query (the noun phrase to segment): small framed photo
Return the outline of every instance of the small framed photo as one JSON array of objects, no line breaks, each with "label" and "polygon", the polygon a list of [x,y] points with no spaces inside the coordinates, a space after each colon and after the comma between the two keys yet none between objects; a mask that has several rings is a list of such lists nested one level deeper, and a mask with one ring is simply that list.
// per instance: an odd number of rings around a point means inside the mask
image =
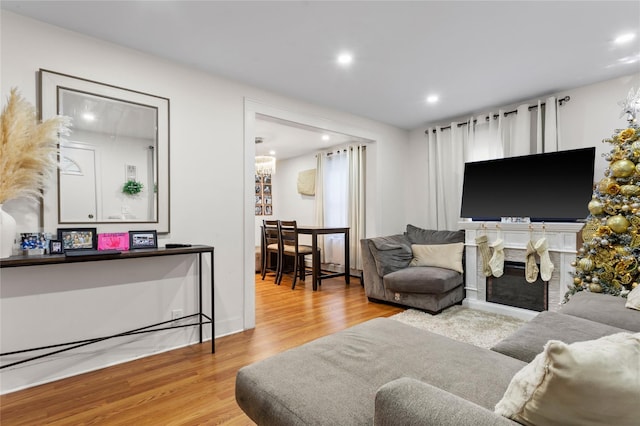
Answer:
[{"label": "small framed photo", "polygon": [[262,211],[262,207],[261,205],[257,205],[256,207],[255,205],[255,215],[259,216],[263,214]]},{"label": "small framed photo", "polygon": [[149,230],[147,231],[129,231],[129,248],[134,249],[157,248],[157,234],[156,230]]},{"label": "small framed photo", "polygon": [[98,234],[98,250],[113,250],[128,251],[130,242],[128,233],[124,232],[125,233],[106,233]]},{"label": "small framed photo", "polygon": [[97,250],[97,237],[96,228],[58,228],[57,233],[57,239],[61,241],[63,246],[63,251],[80,250]]},{"label": "small framed photo", "polygon": [[64,253],[63,244],[61,240],[50,240],[49,243],[49,254],[62,254]]}]

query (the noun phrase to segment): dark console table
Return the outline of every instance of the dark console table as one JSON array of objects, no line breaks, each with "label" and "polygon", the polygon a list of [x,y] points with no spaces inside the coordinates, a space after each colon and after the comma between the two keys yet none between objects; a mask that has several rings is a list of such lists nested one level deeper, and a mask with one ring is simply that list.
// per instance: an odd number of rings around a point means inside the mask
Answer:
[{"label": "dark console table", "polygon": [[[1,369],[35,360],[91,344],[114,338],[163,330],[195,326],[199,326],[199,342],[203,343],[203,325],[211,324],[211,352],[215,353],[214,300],[214,247],[203,245],[195,245],[190,247],[145,249],[139,249],[115,253],[68,257],[63,254],[57,255],[14,256],[0,260],[0,268],[25,267],[59,264],[70,264],[82,262],[90,262],[165,256],[195,254],[198,258],[198,295],[199,311],[193,314],[107,336],[100,337],[10,352],[0,353],[0,357],[22,353],[52,349],[53,351],[0,366]],[[202,288],[202,273],[203,255],[207,252],[210,256],[211,263],[210,274],[211,316],[206,315],[203,311]],[[197,322],[188,324],[174,325],[170,324],[189,318],[195,318]]]}]

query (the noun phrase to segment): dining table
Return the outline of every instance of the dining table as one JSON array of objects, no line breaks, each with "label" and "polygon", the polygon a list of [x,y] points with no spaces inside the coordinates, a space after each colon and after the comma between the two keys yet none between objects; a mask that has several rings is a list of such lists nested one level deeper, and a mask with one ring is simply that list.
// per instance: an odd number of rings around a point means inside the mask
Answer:
[{"label": "dining table", "polygon": [[[349,238],[349,227],[320,226],[316,225],[297,225],[298,234],[310,235],[312,242],[312,269],[313,291],[317,291],[320,284],[321,280],[335,277],[344,276],[346,285],[350,283],[350,258],[349,249],[350,245]],[[320,255],[318,249],[318,235],[328,235],[331,234],[344,234],[344,272],[323,272],[321,269]]]}]

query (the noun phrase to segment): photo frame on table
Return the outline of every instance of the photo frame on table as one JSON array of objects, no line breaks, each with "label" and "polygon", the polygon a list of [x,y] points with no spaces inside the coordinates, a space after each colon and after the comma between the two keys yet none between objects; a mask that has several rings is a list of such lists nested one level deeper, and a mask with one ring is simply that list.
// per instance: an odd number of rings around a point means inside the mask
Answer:
[{"label": "photo frame on table", "polygon": [[49,254],[62,254],[64,253],[63,244],[61,240],[50,240],[49,243]]},{"label": "photo frame on table", "polygon": [[158,247],[157,240],[157,230],[147,230],[145,231],[129,231],[129,249],[145,249],[156,248]]},{"label": "photo frame on table", "polygon": [[129,235],[125,231],[120,233],[104,233],[98,234],[98,250],[115,250],[126,251],[129,249],[130,239]]},{"label": "photo frame on table", "polygon": [[89,250],[97,250],[97,235],[96,228],[57,228],[57,239],[62,242],[62,247],[64,251]]}]

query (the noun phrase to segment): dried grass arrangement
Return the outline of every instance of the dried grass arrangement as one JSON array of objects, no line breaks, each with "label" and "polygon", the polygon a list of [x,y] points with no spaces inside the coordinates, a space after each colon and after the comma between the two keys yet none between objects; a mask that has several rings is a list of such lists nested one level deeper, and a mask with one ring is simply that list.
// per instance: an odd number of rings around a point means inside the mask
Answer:
[{"label": "dried grass arrangement", "polygon": [[0,117],[0,205],[6,201],[20,197],[39,199],[42,195],[42,191],[57,166],[58,135],[69,135],[70,117],[58,116],[39,123],[35,108],[19,94],[17,89],[13,87]]}]

